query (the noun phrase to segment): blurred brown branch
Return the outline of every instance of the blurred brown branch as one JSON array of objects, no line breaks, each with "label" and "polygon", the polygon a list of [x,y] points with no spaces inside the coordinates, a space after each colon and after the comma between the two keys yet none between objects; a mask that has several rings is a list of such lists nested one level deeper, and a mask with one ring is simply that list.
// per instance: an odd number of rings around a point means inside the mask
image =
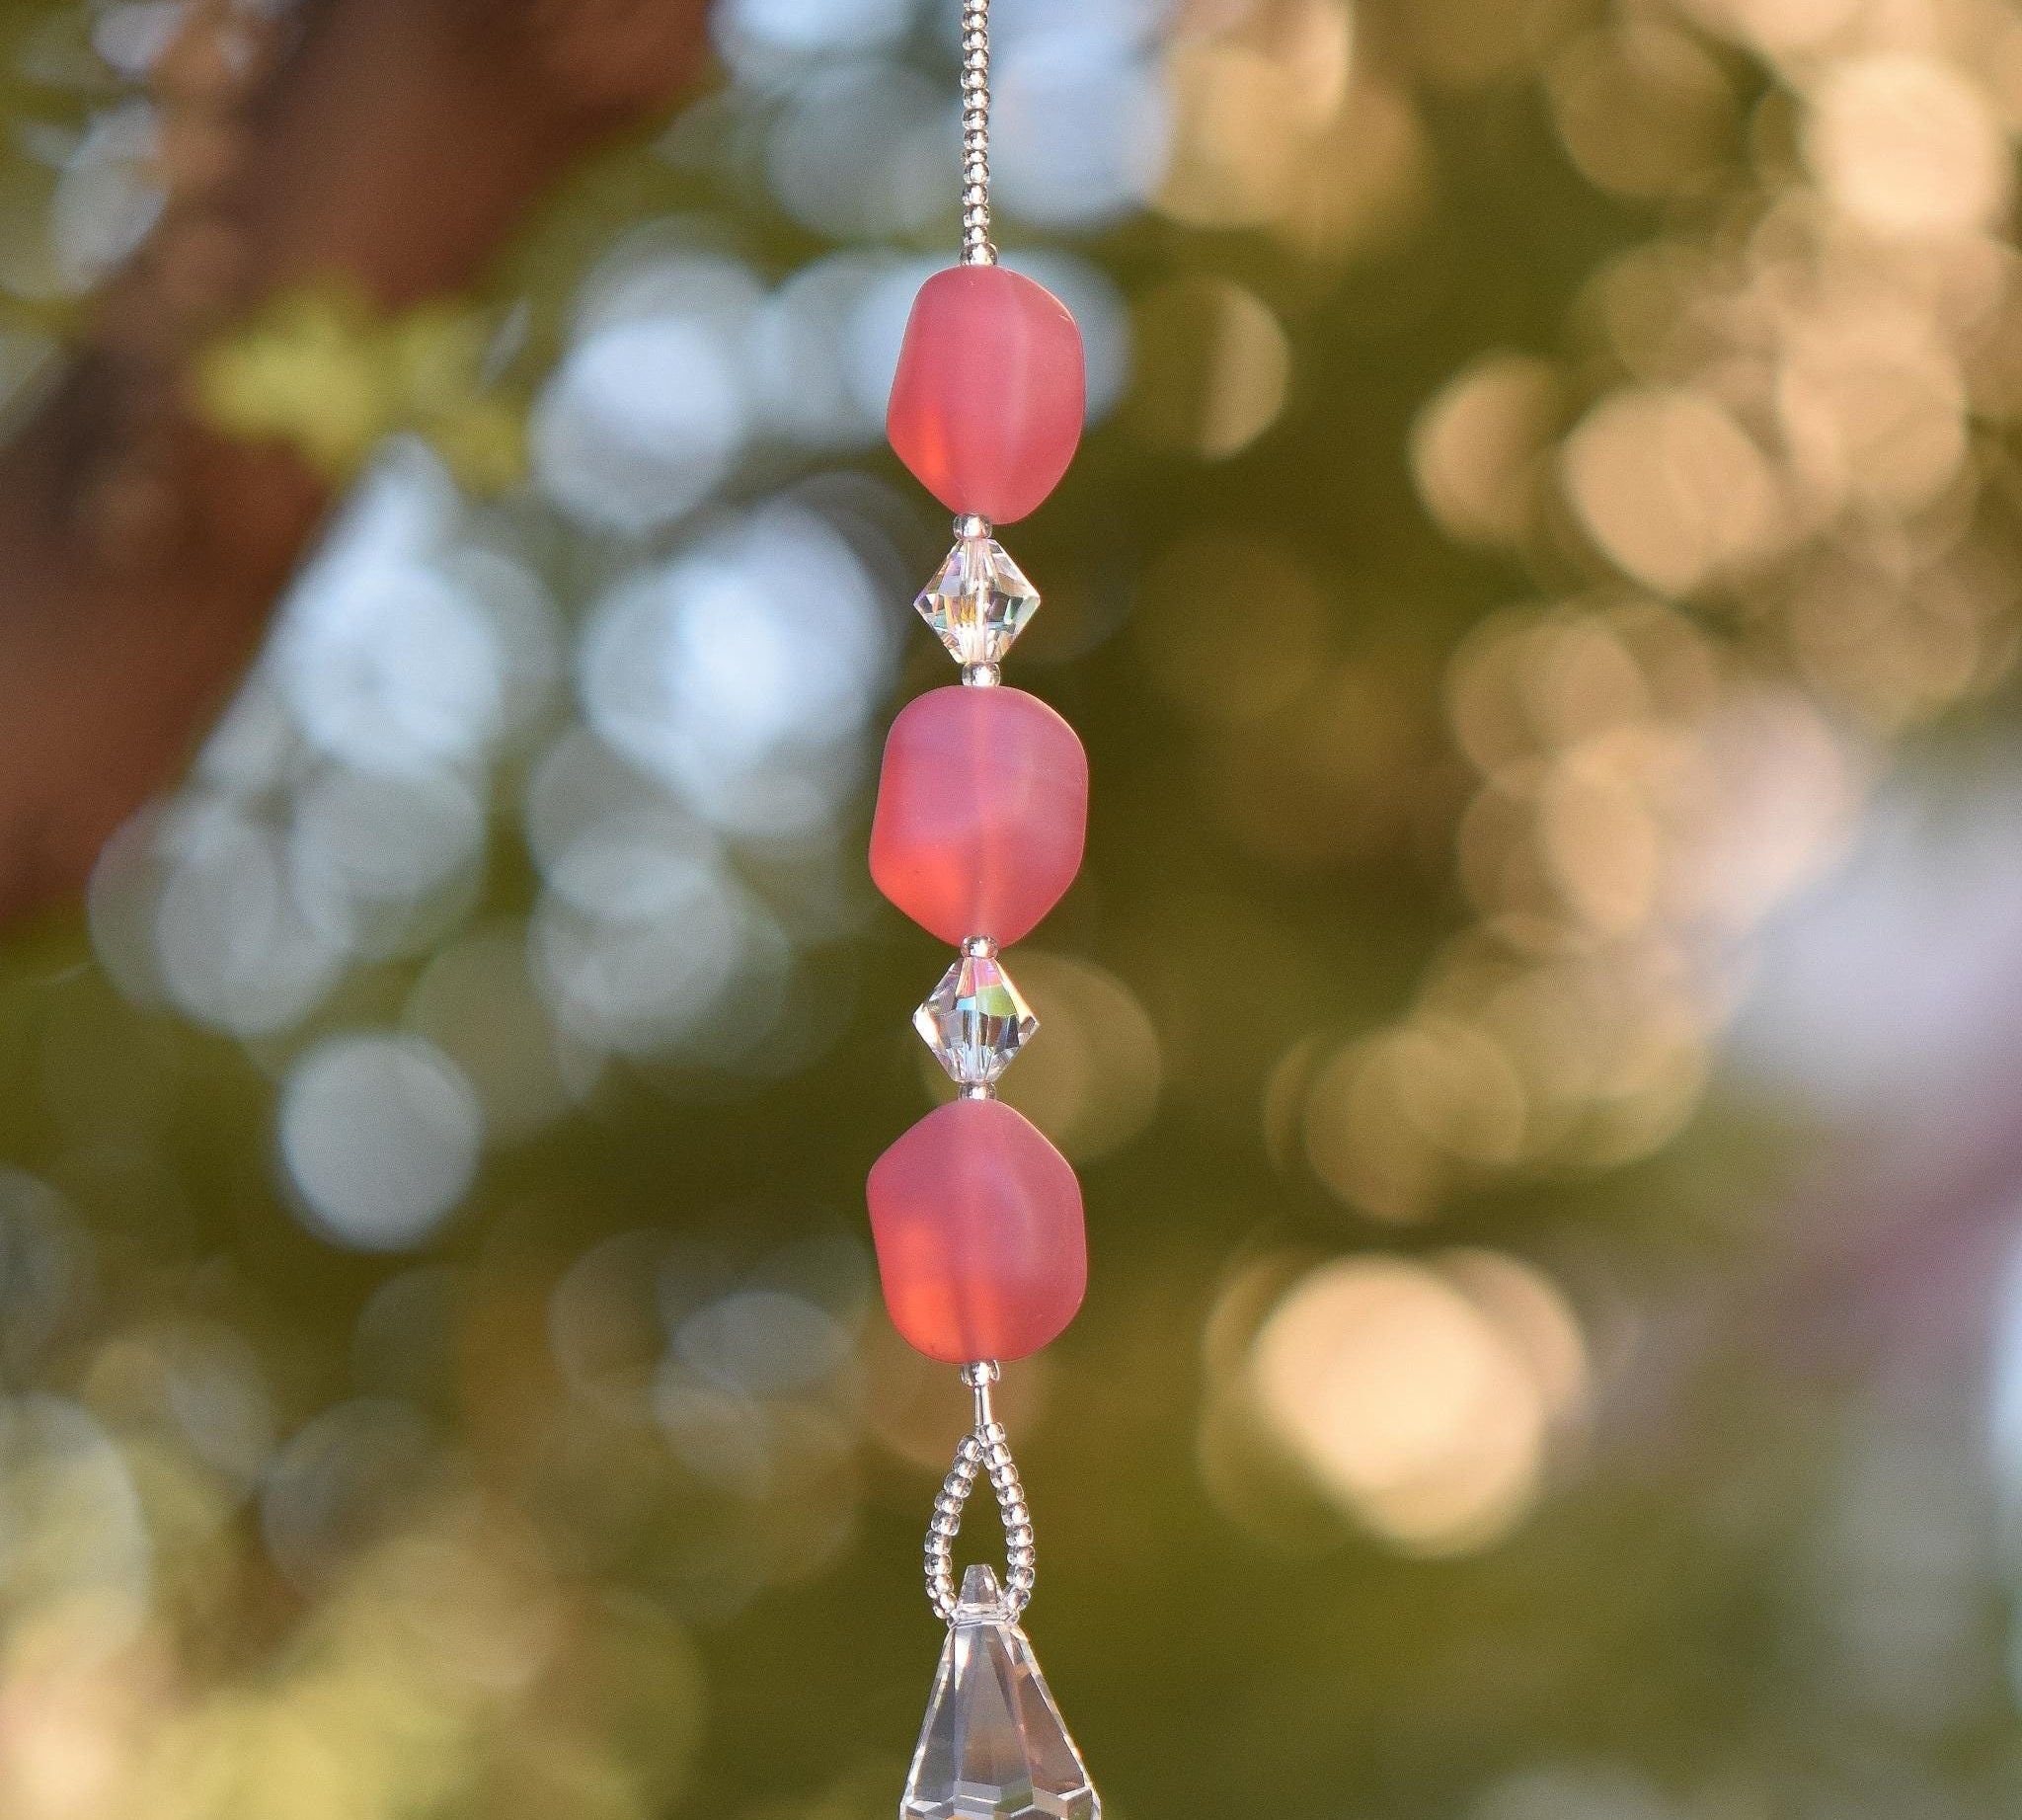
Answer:
[{"label": "blurred brown branch", "polygon": [[289,284],[330,277],[393,308],[467,285],[549,184],[588,148],[663,105],[698,60],[704,0],[308,0],[288,19],[288,43],[260,45],[226,0],[199,6],[163,67],[163,163],[172,200],[160,230],[109,290],[76,360],[0,457],[0,917],[8,917],[78,890],[106,836],[171,775],[243,668],[329,503],[325,484],[293,450],[228,442],[194,420],[182,396],[185,362],[198,337]]}]

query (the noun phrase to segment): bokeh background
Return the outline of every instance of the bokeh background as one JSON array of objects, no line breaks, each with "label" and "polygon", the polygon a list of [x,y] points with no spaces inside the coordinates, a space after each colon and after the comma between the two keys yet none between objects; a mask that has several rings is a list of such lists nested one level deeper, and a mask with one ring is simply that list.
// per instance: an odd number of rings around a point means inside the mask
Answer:
[{"label": "bokeh background", "polygon": [[[1091,352],[1091,434],[1069,482],[1006,542],[1046,596],[1012,671],[1083,730],[1098,785],[1087,875],[1013,967],[1044,1027],[1005,1084],[1084,1172],[1095,1274],[1082,1322],[1005,1389],[1042,1542],[1031,1632],[1117,1820],[1993,1820],[2021,1803],[2022,767],[2014,669],[2022,616],[2022,270],[2013,241],[2022,15],[2004,0],[997,0],[999,242],[1078,312]],[[945,1087],[906,1022],[946,956],[874,896],[861,859],[881,728],[948,663],[909,608],[948,527],[881,447],[882,404],[911,289],[955,244],[954,8],[915,0],[715,0],[707,71],[549,194],[471,287],[399,310],[315,272],[176,343],[182,392],[220,438],[288,445],[345,496],[244,678],[180,774],[104,848],[83,905],[15,922],[0,967],[0,1799],[8,1820],[865,1820],[892,1814],[938,1647],[916,1550],[966,1399],[895,1341],[878,1305],[859,1194],[868,1162]],[[103,286],[243,155],[231,129],[323,0],[12,0],[0,28],[0,379],[14,423],[46,409]],[[146,476],[93,509],[147,515]]]}]

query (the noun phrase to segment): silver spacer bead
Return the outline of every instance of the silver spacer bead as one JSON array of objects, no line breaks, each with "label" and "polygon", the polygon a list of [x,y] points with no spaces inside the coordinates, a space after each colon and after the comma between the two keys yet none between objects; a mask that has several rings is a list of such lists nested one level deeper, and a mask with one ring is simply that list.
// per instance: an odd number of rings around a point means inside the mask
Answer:
[{"label": "silver spacer bead", "polygon": [[[966,938],[961,945],[961,951],[966,957],[973,959],[994,959],[999,952],[1000,944],[992,937],[979,935]],[[970,1380],[965,1376],[966,1384]]]},{"label": "silver spacer bead", "polygon": [[963,1084],[960,1090],[962,1098],[968,1100],[993,1100],[998,1097],[995,1084],[990,1082],[972,1082]]},{"label": "silver spacer bead", "polygon": [[962,673],[962,681],[965,686],[982,688],[998,686],[1001,682],[1001,666],[986,663],[965,666]]},{"label": "silver spacer bead", "polygon": [[954,532],[959,541],[990,537],[993,533],[993,525],[990,519],[980,514],[970,514],[957,516],[954,521]]}]

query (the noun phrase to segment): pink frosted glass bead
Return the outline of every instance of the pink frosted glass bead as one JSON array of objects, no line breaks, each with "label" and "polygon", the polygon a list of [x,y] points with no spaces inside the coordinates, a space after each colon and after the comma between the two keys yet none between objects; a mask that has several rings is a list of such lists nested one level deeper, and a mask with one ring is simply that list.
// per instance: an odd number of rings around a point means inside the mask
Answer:
[{"label": "pink frosted glass bead", "polygon": [[981,936],[1008,945],[1024,937],[1057,904],[1081,865],[1087,821],[1088,767],[1084,749],[1070,726],[1041,700],[1011,688],[949,686],[917,697],[896,716],[886,746],[871,840],[870,867],[879,889],[898,909],[951,945]]},{"label": "pink frosted glass bead", "polygon": [[929,1357],[951,1363],[1025,1357],[1047,1345],[1070,1324],[1085,1295],[1087,1266],[1082,1195],[1072,1167],[1051,1144],[1018,1112],[995,1100],[962,1100],[941,1107],[907,1131],[881,1156],[869,1175],[867,1194],[885,1299],[894,1324],[909,1344]]},{"label": "pink frosted glass bead", "polygon": [[1051,493],[1074,457],[1085,415],[1085,368],[1080,333],[1068,309],[1041,285],[999,266],[966,266],[939,272],[922,286],[911,310],[888,412],[888,433],[893,447],[911,472],[952,512],[1006,523],[1027,516]]}]

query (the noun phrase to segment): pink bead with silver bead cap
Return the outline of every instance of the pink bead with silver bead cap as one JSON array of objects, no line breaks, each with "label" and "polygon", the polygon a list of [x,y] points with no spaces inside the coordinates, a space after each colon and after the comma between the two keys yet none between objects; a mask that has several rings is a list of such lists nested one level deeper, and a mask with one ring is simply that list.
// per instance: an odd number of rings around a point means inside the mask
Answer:
[{"label": "pink bead with silver bead cap", "polygon": [[1022,939],[1052,909],[1078,874],[1085,844],[1089,766],[1080,740],[1061,716],[1030,694],[1003,687],[945,687],[916,698],[896,718],[887,741],[871,842],[871,875],[888,900],[951,945],[983,935],[1004,946]]},{"label": "pink bead with silver bead cap", "polygon": [[948,1363],[1023,1358],[1047,1345],[1070,1323],[1084,1297],[1087,1267],[1081,1191],[1071,1166],[1032,1124],[1001,1101],[962,1099],[938,1109],[912,1127],[886,1151],[870,1173],[867,1193],[886,1303],[902,1337],[926,1356]]},{"label": "pink bead with silver bead cap", "polygon": [[978,514],[1000,524],[1023,518],[1044,503],[1065,473],[1076,451],[1085,414],[1085,366],[1080,331],[1064,304],[1033,280],[995,265],[971,265],[943,271],[925,281],[911,309],[888,413],[889,441],[909,470],[954,514]]}]

